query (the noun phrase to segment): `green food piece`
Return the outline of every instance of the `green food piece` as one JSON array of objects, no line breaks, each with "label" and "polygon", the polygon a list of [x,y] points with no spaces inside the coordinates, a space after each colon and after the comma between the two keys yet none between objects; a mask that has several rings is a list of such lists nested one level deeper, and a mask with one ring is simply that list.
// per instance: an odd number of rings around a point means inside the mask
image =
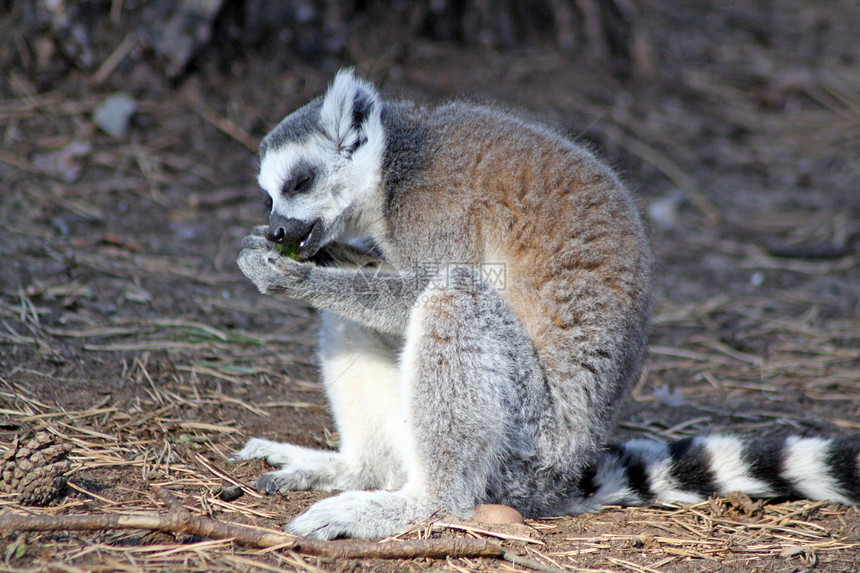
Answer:
[{"label": "green food piece", "polygon": [[299,243],[285,244],[279,243],[275,243],[278,250],[281,254],[286,256],[294,260],[298,260],[297,252],[299,247]]}]

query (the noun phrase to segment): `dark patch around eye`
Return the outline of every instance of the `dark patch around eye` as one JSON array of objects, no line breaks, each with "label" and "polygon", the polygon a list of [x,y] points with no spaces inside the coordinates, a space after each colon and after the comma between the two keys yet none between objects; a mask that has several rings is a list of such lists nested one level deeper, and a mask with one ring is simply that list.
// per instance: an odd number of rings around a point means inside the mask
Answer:
[{"label": "dark patch around eye", "polygon": [[309,176],[305,176],[295,184],[294,191],[300,192],[308,188],[313,179]]},{"label": "dark patch around eye", "polygon": [[265,207],[267,210],[271,210],[273,206],[273,200],[271,196],[266,192],[264,190],[263,195],[263,203]]},{"label": "dark patch around eye", "polygon": [[307,163],[299,163],[293,171],[292,177],[286,180],[283,185],[281,191],[284,196],[291,196],[307,191],[313,183],[316,176],[316,169],[311,165]]}]

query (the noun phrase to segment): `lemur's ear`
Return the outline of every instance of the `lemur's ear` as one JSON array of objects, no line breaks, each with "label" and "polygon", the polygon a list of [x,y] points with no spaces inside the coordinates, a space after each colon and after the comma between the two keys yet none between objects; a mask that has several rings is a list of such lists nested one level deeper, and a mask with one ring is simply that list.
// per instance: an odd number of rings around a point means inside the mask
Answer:
[{"label": "lemur's ear", "polygon": [[368,122],[378,120],[379,108],[379,93],[370,83],[355,77],[351,69],[345,69],[338,72],[332,85],[325,94],[320,114],[320,121],[324,132],[343,154],[350,155],[367,140]]}]

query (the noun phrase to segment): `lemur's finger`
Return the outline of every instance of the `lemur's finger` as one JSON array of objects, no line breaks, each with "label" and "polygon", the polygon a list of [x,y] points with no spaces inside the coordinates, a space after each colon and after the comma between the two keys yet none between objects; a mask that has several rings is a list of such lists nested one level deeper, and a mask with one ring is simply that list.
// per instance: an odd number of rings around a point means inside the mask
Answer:
[{"label": "lemur's finger", "polygon": [[269,225],[259,225],[254,227],[251,231],[251,235],[260,236],[265,237],[269,230]]},{"label": "lemur's finger", "polygon": [[242,243],[243,248],[258,249],[267,249],[272,248],[273,244],[261,236],[253,235],[249,235],[243,238]]}]

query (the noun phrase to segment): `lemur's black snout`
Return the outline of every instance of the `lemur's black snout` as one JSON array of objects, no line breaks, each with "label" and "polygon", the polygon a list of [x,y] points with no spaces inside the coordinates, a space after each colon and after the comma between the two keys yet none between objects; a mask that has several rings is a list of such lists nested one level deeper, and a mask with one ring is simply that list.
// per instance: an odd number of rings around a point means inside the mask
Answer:
[{"label": "lemur's black snout", "polygon": [[269,228],[266,237],[269,241],[282,244],[297,244],[307,239],[313,227],[314,221],[306,222],[296,219],[289,219],[273,212],[269,218]]}]

